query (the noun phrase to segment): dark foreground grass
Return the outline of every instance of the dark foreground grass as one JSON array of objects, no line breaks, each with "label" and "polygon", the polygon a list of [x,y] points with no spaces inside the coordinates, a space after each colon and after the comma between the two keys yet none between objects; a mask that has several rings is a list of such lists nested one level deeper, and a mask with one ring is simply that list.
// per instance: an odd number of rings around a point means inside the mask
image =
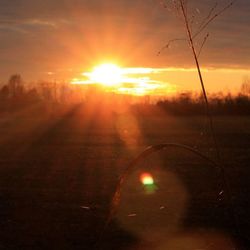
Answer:
[{"label": "dark foreground grass", "polygon": [[[117,214],[106,228],[104,228],[109,213],[112,196],[115,191],[119,176],[132,159],[148,145],[165,142],[183,143],[196,148],[214,158],[214,149],[211,143],[211,138],[206,134],[202,134],[204,122],[202,117],[144,117],[127,112],[115,114],[106,110],[78,106],[69,108],[58,114],[35,114],[34,110],[25,112],[19,115],[9,115],[1,119],[0,126],[0,239],[0,249],[172,249],[249,249],[250,221],[250,203],[248,198],[250,190],[249,150],[250,142],[250,117],[216,117],[215,125],[231,193],[231,201],[229,201],[218,171],[215,167],[191,154],[177,149],[165,150],[146,159],[128,179],[123,188],[121,204],[118,208]],[[142,171],[151,171],[155,176],[157,188],[154,193],[146,194],[139,181],[139,176]]]}]

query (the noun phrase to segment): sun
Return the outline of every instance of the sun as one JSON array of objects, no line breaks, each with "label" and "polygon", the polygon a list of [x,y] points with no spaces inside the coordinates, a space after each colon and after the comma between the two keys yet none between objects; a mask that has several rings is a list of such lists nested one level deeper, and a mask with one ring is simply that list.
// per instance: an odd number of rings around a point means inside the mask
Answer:
[{"label": "sun", "polygon": [[94,67],[93,71],[89,73],[89,79],[93,82],[101,84],[107,86],[112,86],[121,84],[123,81],[123,75],[122,70],[118,65],[111,63],[106,63],[104,64],[99,65],[95,67]]},{"label": "sun", "polygon": [[79,84],[83,86],[85,85],[88,89],[94,89],[98,90],[98,93],[105,92],[111,92],[118,95],[144,96],[155,95],[160,96],[167,93],[171,93],[175,91],[175,87],[173,87],[169,84],[153,77],[158,74],[165,70],[154,68],[132,67],[122,67],[117,64],[110,61],[102,61],[102,64],[98,64],[89,70],[81,73],[81,77],[72,79],[71,84]]}]

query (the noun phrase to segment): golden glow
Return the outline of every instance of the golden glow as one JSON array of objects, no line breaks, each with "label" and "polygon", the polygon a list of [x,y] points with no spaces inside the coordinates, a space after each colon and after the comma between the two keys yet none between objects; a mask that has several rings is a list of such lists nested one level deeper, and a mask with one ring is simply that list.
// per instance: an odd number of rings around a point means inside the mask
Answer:
[{"label": "golden glow", "polygon": [[[164,67],[160,68],[138,67],[121,67],[122,79],[122,83],[120,84],[109,86],[102,85],[106,91],[110,91],[114,93],[121,94],[139,96],[143,96],[147,95],[154,96],[167,96],[175,94],[177,92],[195,91],[200,90],[200,84],[199,79],[197,76],[197,69],[193,68],[182,68]],[[209,93],[216,93],[219,89],[226,94],[229,92],[236,94],[240,91],[240,87],[243,80],[243,77],[249,75],[249,69],[225,68],[202,68],[203,75],[206,82],[206,88]],[[91,72],[85,72],[71,80],[71,84],[77,84],[90,86],[91,85],[96,84],[96,82],[91,81],[90,76]]]},{"label": "golden glow", "polygon": [[159,68],[153,68],[133,67],[135,68],[120,67],[113,63],[105,63],[99,65],[95,67],[89,72],[85,72],[81,74],[81,77],[72,79],[71,84],[93,85],[98,86],[102,88],[106,92],[112,92],[118,94],[139,96],[152,95],[163,95],[172,93],[176,91],[176,86],[168,83],[159,79],[159,74],[165,73],[165,69]]},{"label": "golden glow", "polygon": [[110,63],[105,63],[107,64],[102,64],[98,66],[95,67],[92,72],[85,74],[86,75],[90,78],[89,79],[95,83],[99,83],[104,85],[111,86],[119,84],[121,84],[123,80],[122,73],[122,69],[118,66],[114,64]]}]

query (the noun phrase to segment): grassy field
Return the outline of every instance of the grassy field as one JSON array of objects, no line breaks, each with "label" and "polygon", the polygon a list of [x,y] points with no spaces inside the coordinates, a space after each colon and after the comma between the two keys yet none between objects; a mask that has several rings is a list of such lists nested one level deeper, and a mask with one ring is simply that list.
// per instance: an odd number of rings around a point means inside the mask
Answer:
[{"label": "grassy field", "polygon": [[[250,155],[250,117],[215,117],[216,134],[220,147],[222,161],[229,190],[225,188],[220,169],[192,154],[177,148],[170,148],[148,157],[128,176],[121,193],[121,201],[114,216],[108,226],[104,228],[110,209],[110,203],[120,176],[133,158],[149,145],[166,142],[181,143],[194,147],[215,160],[216,155],[211,137],[204,127],[205,117],[200,117],[148,116],[136,115],[125,110],[119,113],[110,111],[104,107],[93,106],[89,107],[79,105],[58,111],[44,112],[34,107],[14,114],[6,114],[0,118],[0,249],[175,249],[250,249],[250,202],[248,198],[250,190],[250,171],[249,167]],[[145,171],[154,174],[156,185],[154,192],[146,193],[139,180],[140,174]]]}]

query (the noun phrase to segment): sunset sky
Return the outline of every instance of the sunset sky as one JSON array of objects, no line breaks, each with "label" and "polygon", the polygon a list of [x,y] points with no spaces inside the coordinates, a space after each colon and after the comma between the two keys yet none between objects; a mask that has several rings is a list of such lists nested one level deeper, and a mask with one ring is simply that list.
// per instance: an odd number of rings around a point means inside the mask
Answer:
[{"label": "sunset sky", "polygon": [[[160,55],[156,55],[169,40],[177,38],[185,38],[185,31],[181,21],[176,13],[163,7],[160,0],[4,0],[0,0],[0,83],[5,83],[11,74],[19,72],[26,81],[50,80],[65,81],[72,81],[72,79],[81,79],[97,65],[108,62],[112,62],[126,69],[134,69],[133,78],[141,79],[167,88],[179,90],[199,90],[200,88],[191,53],[186,41],[177,41],[171,44],[170,48],[163,50]],[[197,44],[201,44],[208,31],[209,37],[200,56],[200,61],[203,69],[206,86],[211,91],[235,91],[239,89],[244,77],[250,76],[250,0],[237,0],[235,4],[215,20],[197,40]],[[197,1],[189,0],[189,16],[195,16],[193,23],[193,31],[197,30],[203,19],[215,5],[216,1],[210,0]],[[231,1],[218,0],[218,11]],[[146,68],[144,73],[136,70]]]}]

